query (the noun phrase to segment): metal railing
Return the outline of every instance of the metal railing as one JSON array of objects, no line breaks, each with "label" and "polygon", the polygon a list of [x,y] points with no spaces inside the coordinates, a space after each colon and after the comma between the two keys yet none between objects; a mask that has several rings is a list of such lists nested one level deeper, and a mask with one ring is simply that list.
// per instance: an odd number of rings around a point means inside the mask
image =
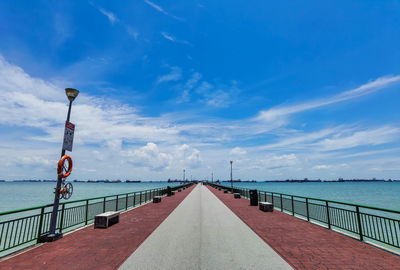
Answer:
[{"label": "metal railing", "polygon": [[[57,230],[60,232],[67,232],[89,224],[93,222],[96,215],[107,211],[124,211],[130,208],[140,205],[153,199],[154,196],[162,196],[167,194],[167,187],[134,192],[84,199],[60,203],[60,208],[57,223]],[[6,255],[36,243],[39,243],[41,236],[49,232],[53,204],[52,204],[4,212],[0,212],[0,258]],[[172,186],[170,190],[175,190],[192,185],[192,183],[176,186]]]},{"label": "metal railing", "polygon": [[[395,248],[400,249],[400,211],[356,204],[294,195],[260,190],[258,193],[258,200],[264,202],[270,202],[279,210],[290,214],[294,216],[302,217],[308,221],[312,221],[325,226],[330,229],[356,237],[361,241],[366,241],[374,243],[384,247]],[[240,193],[242,197],[249,199],[249,189],[234,187],[232,192]],[[231,187],[208,183],[212,186],[224,189],[231,190]]]}]

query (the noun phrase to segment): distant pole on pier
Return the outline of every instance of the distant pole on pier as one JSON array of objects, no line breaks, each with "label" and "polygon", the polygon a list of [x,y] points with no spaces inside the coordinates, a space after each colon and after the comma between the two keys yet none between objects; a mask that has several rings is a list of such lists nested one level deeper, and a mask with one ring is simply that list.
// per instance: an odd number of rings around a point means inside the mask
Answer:
[{"label": "distant pole on pier", "polygon": [[213,182],[213,171],[212,173],[212,184]]},{"label": "distant pole on pier", "polygon": [[[59,203],[59,191],[61,187],[62,182],[62,178],[59,174],[58,177],[57,184],[56,186],[54,200],[53,209],[51,217],[50,228],[49,233],[47,236],[46,241],[52,241],[56,240],[61,237],[63,237],[61,233],[56,234],[57,217],[58,213]],[[67,88],[65,89],[66,97],[67,95],[69,101],[69,105],[66,122],[68,123],[70,119],[70,118],[72,103],[78,95],[79,94],[79,90],[71,88]],[[65,156],[65,151],[66,151],[63,146],[61,153],[61,157]]]},{"label": "distant pole on pier", "polygon": [[183,171],[183,182],[185,182],[185,168]]},{"label": "distant pole on pier", "polygon": [[230,174],[231,188],[232,194],[233,192],[233,185],[232,170],[232,165],[233,161],[231,159],[230,164],[231,168],[230,169]]}]

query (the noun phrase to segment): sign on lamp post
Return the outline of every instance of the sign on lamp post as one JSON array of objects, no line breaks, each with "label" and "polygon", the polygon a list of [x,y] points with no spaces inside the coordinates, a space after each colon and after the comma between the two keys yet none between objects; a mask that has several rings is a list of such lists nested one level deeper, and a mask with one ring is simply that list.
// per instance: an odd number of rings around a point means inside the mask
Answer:
[{"label": "sign on lamp post", "polygon": [[72,151],[73,141],[74,135],[75,125],[70,122],[66,121],[65,126],[64,136],[63,145],[63,150]]}]

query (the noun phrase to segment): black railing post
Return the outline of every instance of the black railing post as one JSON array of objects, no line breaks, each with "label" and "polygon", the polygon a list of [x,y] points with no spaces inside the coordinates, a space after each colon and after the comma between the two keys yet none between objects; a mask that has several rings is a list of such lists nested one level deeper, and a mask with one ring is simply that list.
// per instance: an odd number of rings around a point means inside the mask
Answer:
[{"label": "black railing post", "polygon": [[37,243],[40,243],[41,233],[43,224],[44,212],[45,208],[43,207],[42,206],[41,211],[39,222],[37,237]]},{"label": "black railing post", "polygon": [[280,194],[280,198],[281,208],[281,212],[283,212],[284,211],[283,202],[282,194]]},{"label": "black railing post", "polygon": [[294,208],[294,199],[292,194],[291,198],[292,212],[293,217],[295,215]]},{"label": "black railing post", "polygon": [[356,206],[356,212],[357,216],[358,224],[359,233],[360,241],[363,241],[363,235],[361,223],[361,218],[359,208],[359,206]]},{"label": "black railing post", "polygon": [[327,220],[328,224],[328,228],[331,229],[330,216],[329,212],[329,208],[328,201],[326,201]]},{"label": "black railing post", "polygon": [[127,211],[128,207],[128,194],[126,194],[126,204],[125,208]]},{"label": "black railing post", "polygon": [[139,203],[141,206],[142,202],[142,192],[140,190],[140,203]]},{"label": "black railing post", "polygon": [[85,213],[86,211],[85,218],[85,225],[89,224],[88,223],[88,210],[89,200],[86,200],[86,208],[85,206],[86,210]]},{"label": "black railing post", "polygon": [[307,221],[310,221],[309,212],[309,205],[308,198],[306,198],[306,211]]},{"label": "black railing post", "polygon": [[271,195],[272,193],[272,203],[274,207],[274,193],[272,191]]},{"label": "black railing post", "polygon": [[61,214],[60,223],[60,228],[59,232],[62,233],[63,225],[64,215],[65,207],[65,203],[63,203],[62,206]]},{"label": "black railing post", "polygon": [[135,207],[136,203],[136,192],[134,192],[133,206]]},{"label": "black railing post", "polygon": [[106,197],[104,197],[103,202],[103,214],[105,212],[106,206]]},{"label": "black railing post", "polygon": [[118,205],[119,195],[117,195],[116,200],[116,206],[115,211],[118,211]]}]

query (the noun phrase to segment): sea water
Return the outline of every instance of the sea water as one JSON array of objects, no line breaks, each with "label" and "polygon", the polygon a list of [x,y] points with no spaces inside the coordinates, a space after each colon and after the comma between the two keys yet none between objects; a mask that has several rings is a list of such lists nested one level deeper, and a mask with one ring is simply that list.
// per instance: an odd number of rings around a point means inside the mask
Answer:
[{"label": "sea water", "polygon": [[[55,182],[0,182],[0,212],[31,207],[49,204],[53,203],[54,197]],[[180,183],[156,182],[126,183],[95,183],[75,182],[77,183],[72,183],[74,188],[72,196],[69,201],[97,197],[145,190],[177,185]]]},{"label": "sea water", "polygon": [[[300,183],[278,182],[263,182],[249,183],[245,182],[239,183],[233,183],[234,186],[251,189],[255,189],[272,192],[316,198],[351,203],[360,204],[368,206],[372,206],[400,211],[400,182],[375,182],[306,182]],[[230,186],[230,182],[224,182],[221,184]]]},{"label": "sea water", "polygon": [[[309,183],[266,182],[246,183],[234,183],[234,186],[288,194],[330,200],[373,206],[396,210],[400,210],[400,182],[315,182]],[[53,193],[56,183],[52,182],[38,182],[34,183],[28,182],[0,182],[0,212],[30,207],[53,203],[54,197]],[[74,192],[70,200],[74,200],[118,194],[175,185],[179,183],[155,182],[127,183],[79,183],[74,183]],[[224,182],[221,184],[230,186],[230,182]]]}]

